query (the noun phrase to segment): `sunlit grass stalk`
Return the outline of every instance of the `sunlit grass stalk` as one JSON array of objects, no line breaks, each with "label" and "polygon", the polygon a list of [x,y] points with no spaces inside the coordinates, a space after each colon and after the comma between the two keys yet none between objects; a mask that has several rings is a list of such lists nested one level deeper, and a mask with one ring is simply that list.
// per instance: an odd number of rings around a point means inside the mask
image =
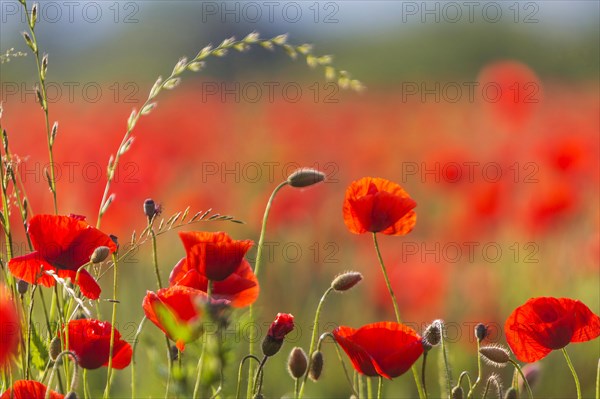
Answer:
[{"label": "sunlit grass stalk", "polygon": [[25,37],[27,45],[30,47],[34,54],[40,86],[38,91],[40,104],[44,113],[49,159],[49,171],[46,169],[48,184],[53,197],[54,213],[58,215],[58,210],[56,188],[56,181],[54,167],[54,161],[53,148],[55,136],[52,133],[50,126],[48,104],[46,85],[47,55],[44,56],[44,60],[40,60],[39,51],[39,47],[35,32],[35,25],[36,19],[34,15],[28,11],[26,0],[22,0],[23,9],[26,16],[30,34],[29,40]]},{"label": "sunlit grass stalk", "polygon": [[383,381],[383,377],[379,376],[378,379],[378,380],[377,399],[381,399],[382,397],[382,391]]},{"label": "sunlit grass stalk", "polygon": [[[442,390],[446,389],[448,397],[452,396],[451,395],[452,385],[452,376],[448,356],[446,340],[446,329],[444,323],[440,320],[437,321],[440,332],[441,358],[441,363],[440,367],[443,371],[443,377]],[[440,373],[440,379],[442,374]]]},{"label": "sunlit grass stalk", "polygon": [[600,358],[598,361],[596,376],[596,392],[595,397],[596,399],[600,399]]},{"label": "sunlit grass stalk", "polygon": [[577,399],[581,399],[582,398],[581,393],[581,389],[579,379],[575,369],[568,354],[566,350],[566,348],[562,348],[562,351],[569,368],[572,374],[575,383],[577,394]]},{"label": "sunlit grass stalk", "polygon": [[103,398],[106,399],[110,396],[110,392],[112,380],[112,372],[113,374],[112,361],[114,348],[116,324],[116,318],[118,299],[118,260],[116,254],[112,253],[113,269],[113,289],[111,326],[111,330],[109,351],[109,355],[107,371],[107,377],[105,389]]},{"label": "sunlit grass stalk", "polygon": [[[402,324],[402,321],[397,301],[391,285],[385,265],[379,247],[376,233],[373,233],[373,239],[376,252],[382,271],[386,285],[388,289],[392,301],[397,322]],[[418,393],[420,399],[425,399],[424,390],[421,383],[416,366],[414,364],[410,367],[414,378]]]},{"label": "sunlit grass stalk", "polygon": [[315,317],[313,325],[313,329],[310,344],[308,355],[308,366],[301,385],[300,390],[298,394],[298,398],[301,399],[302,398],[305,386],[308,376],[312,361],[312,356],[316,342],[317,338],[319,318],[325,300],[329,293],[333,291],[333,287],[329,287],[325,292],[321,298],[318,305],[315,313]]}]

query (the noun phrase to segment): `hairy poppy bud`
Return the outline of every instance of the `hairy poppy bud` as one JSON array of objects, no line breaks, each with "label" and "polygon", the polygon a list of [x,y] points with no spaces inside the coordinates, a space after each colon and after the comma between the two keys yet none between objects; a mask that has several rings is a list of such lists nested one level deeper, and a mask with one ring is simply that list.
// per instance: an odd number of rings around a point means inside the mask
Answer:
[{"label": "hairy poppy bud", "polygon": [[506,391],[504,398],[505,399],[518,399],[517,392],[515,388],[511,387]]},{"label": "hairy poppy bud", "polygon": [[307,187],[316,184],[325,180],[325,174],[315,169],[309,168],[300,168],[289,175],[287,181],[289,185],[293,187],[300,188]]},{"label": "hairy poppy bud", "polygon": [[488,328],[484,324],[480,323],[475,326],[475,335],[479,342],[480,342],[487,337],[488,333]]},{"label": "hairy poppy bud", "polygon": [[290,353],[288,360],[288,370],[290,374],[293,378],[298,379],[302,377],[305,373],[308,365],[308,359],[306,354],[303,349],[299,347],[294,347]]},{"label": "hairy poppy bud", "polygon": [[322,353],[323,352],[317,351],[312,354],[311,358],[311,362],[309,372],[309,378],[316,382],[320,377],[322,372],[324,361]]},{"label": "hairy poppy bud", "polygon": [[27,292],[29,284],[26,281],[22,280],[18,280],[16,284],[17,290],[17,291],[20,295],[24,295]]},{"label": "hairy poppy bud", "polygon": [[152,220],[152,218],[156,215],[157,211],[156,210],[156,204],[154,200],[150,198],[149,198],[144,201],[143,207],[144,213],[147,216],[148,220]]},{"label": "hairy poppy bud", "polygon": [[464,392],[462,388],[463,387],[457,386],[453,388],[451,392],[451,399],[463,399],[464,395]]},{"label": "hairy poppy bud", "polygon": [[434,322],[428,326],[425,330],[423,334],[423,338],[424,342],[430,346],[435,346],[439,344],[441,340],[441,333],[440,328],[438,323]]},{"label": "hairy poppy bud", "polygon": [[109,255],[110,254],[110,250],[111,249],[106,246],[100,246],[95,249],[90,258],[90,261],[95,264],[103,262]]},{"label": "hairy poppy bud", "polygon": [[510,361],[509,353],[507,349],[499,345],[488,345],[480,348],[479,352],[488,363],[493,366],[498,367],[502,367]]},{"label": "hairy poppy bud", "polygon": [[50,343],[48,352],[51,360],[56,361],[58,357],[62,350],[62,345],[59,337],[54,337]]},{"label": "hairy poppy bud", "polygon": [[279,352],[280,349],[283,344],[283,339],[276,339],[268,335],[264,338],[264,339],[262,343],[262,350],[264,355],[269,357],[274,355]]},{"label": "hairy poppy bud", "polygon": [[331,286],[335,291],[342,292],[350,289],[360,282],[363,277],[361,273],[352,271],[350,271],[339,275],[332,281]]}]

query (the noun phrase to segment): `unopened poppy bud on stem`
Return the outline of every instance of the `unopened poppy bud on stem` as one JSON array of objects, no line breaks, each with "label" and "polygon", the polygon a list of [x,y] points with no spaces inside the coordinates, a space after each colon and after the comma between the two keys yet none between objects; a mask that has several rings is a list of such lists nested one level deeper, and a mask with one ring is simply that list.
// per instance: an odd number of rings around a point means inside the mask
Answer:
[{"label": "unopened poppy bud on stem", "polygon": [[290,314],[278,313],[275,319],[271,325],[265,338],[262,343],[262,348],[264,356],[273,356],[280,350],[285,336],[294,329],[294,317]]},{"label": "unopened poppy bud on stem", "polygon": [[361,273],[352,271],[348,271],[339,275],[332,281],[331,286],[335,291],[341,292],[349,290],[361,281],[363,277]]},{"label": "unopened poppy bud on stem", "polygon": [[309,168],[302,168],[295,171],[287,177],[287,181],[289,185],[293,187],[300,188],[307,187],[316,184],[325,180],[326,175],[322,172],[315,169]]},{"label": "unopened poppy bud on stem", "polygon": [[49,356],[52,361],[56,361],[58,357],[62,350],[62,345],[59,337],[54,337],[50,343],[49,346],[49,351],[48,349]]},{"label": "unopened poppy bud on stem", "polygon": [[464,392],[462,388],[463,387],[457,386],[453,388],[451,392],[451,399],[463,399],[464,395]]},{"label": "unopened poppy bud on stem", "polygon": [[143,207],[144,213],[147,216],[148,220],[152,220],[152,219],[156,214],[156,204],[154,200],[150,198],[149,198],[144,201]]},{"label": "unopened poppy bud on stem", "polygon": [[18,293],[21,295],[23,295],[27,292],[29,284],[26,281],[22,280],[18,280],[16,284]]},{"label": "unopened poppy bud on stem", "polygon": [[480,342],[487,337],[488,333],[488,328],[484,324],[480,323],[475,326],[475,335],[479,342]]},{"label": "unopened poppy bud on stem", "polygon": [[439,344],[441,340],[441,333],[440,328],[438,323],[434,322],[428,326],[425,330],[423,334],[424,344],[428,344],[430,346],[435,346]]},{"label": "unopened poppy bud on stem", "polygon": [[299,347],[294,347],[290,353],[288,360],[288,370],[290,374],[293,378],[298,379],[302,377],[305,373],[308,366],[308,358],[306,354],[303,349]]},{"label": "unopened poppy bud on stem", "polygon": [[498,367],[503,367],[510,359],[508,349],[505,348],[499,345],[488,345],[480,348],[479,352],[488,363],[493,366]]},{"label": "unopened poppy bud on stem", "polygon": [[322,372],[324,361],[323,356],[321,351],[317,351],[312,354],[311,358],[311,362],[309,372],[309,378],[316,382],[320,377]]},{"label": "unopened poppy bud on stem", "polygon": [[504,398],[505,399],[517,399],[518,397],[516,389],[512,387],[510,387],[506,392]]},{"label": "unopened poppy bud on stem", "polygon": [[103,262],[109,255],[110,254],[110,250],[111,249],[106,246],[100,246],[95,249],[90,258],[90,261],[95,264]]}]

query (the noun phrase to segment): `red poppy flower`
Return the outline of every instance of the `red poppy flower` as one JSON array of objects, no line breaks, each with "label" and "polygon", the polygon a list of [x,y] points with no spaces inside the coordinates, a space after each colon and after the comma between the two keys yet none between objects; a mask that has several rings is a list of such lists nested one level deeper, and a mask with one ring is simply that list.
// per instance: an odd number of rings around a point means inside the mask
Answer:
[{"label": "red poppy flower", "polygon": [[356,371],[368,376],[382,376],[389,379],[399,376],[404,373],[413,365],[423,352],[422,339],[414,330],[402,324],[391,322],[380,322],[366,325],[358,329],[342,326],[333,329],[333,334],[336,340],[344,350],[350,359]]},{"label": "red poppy flower", "polygon": [[590,341],[600,335],[600,318],[591,311],[586,305],[579,301],[567,298],[540,297],[530,299],[523,305],[515,309],[505,323],[505,331],[507,342],[518,359],[524,362],[534,362],[543,358],[553,350],[562,349],[570,343]]},{"label": "red poppy flower", "polygon": [[30,220],[28,230],[35,252],[11,259],[8,265],[12,274],[21,279],[31,284],[39,284],[49,287],[54,286],[56,282],[52,276],[44,273],[44,271],[52,271],[62,278],[68,278],[80,287],[82,294],[91,299],[98,299],[101,289],[95,280],[86,270],[82,269],[76,282],[77,272],[79,268],[89,262],[92,254],[97,247],[104,246],[108,247],[112,253],[116,250],[116,246],[109,236],[88,224],[83,216],[74,216],[36,215]]},{"label": "red poppy flower", "polygon": [[[200,334],[200,329],[194,327],[202,313],[201,301],[206,301],[207,297],[205,293],[199,290],[183,286],[172,286],[172,287],[160,289],[156,293],[148,291],[143,301],[142,306],[147,317],[171,339],[176,341],[176,345],[179,350],[183,351],[186,343],[192,342],[198,338]],[[163,308],[162,312],[169,312],[166,314],[161,313],[161,305]]]},{"label": "red poppy flower", "polygon": [[290,314],[278,313],[275,319],[270,326],[267,335],[272,338],[276,340],[283,340],[286,335],[291,332],[294,328],[294,316]]},{"label": "red poppy flower", "polygon": [[343,208],[343,212],[345,224],[352,233],[359,234],[370,232],[379,232],[389,235],[403,235],[409,233],[413,228],[416,222],[416,214],[413,210],[416,206],[416,202],[410,198],[400,185],[381,178],[366,177],[354,182],[347,188]]},{"label": "red poppy flower", "polygon": [[240,266],[246,253],[254,243],[250,240],[237,241],[232,239],[224,232],[211,233],[207,232],[180,232],[179,234],[186,251],[188,264],[212,281],[222,281],[236,271]]},{"label": "red poppy flower", "polygon": [[9,360],[11,355],[15,353],[18,347],[19,341],[20,327],[18,315],[14,303],[10,297],[7,289],[0,285],[0,367],[9,362]]},{"label": "red poppy flower", "polygon": [[[78,359],[80,366],[87,369],[94,369],[104,366],[108,366],[110,347],[110,341],[112,326],[109,322],[104,322],[93,319],[80,319],[76,320],[71,320],[68,324],[68,348],[75,353]],[[112,363],[112,367],[116,369],[122,369],[128,366],[131,360],[132,354],[132,349],[130,344],[122,339],[119,331],[115,329]],[[63,349],[67,346],[63,338]],[[60,332],[58,336],[62,338]]]},{"label": "red poppy flower", "polygon": [[[243,259],[238,269],[224,280],[220,281],[213,281],[212,298],[228,300],[233,307],[243,307],[248,306],[255,302],[259,294],[259,287],[257,279],[253,272],[249,263]],[[206,292],[208,284],[208,278],[194,268],[190,268],[186,258],[182,258],[171,272],[169,280],[171,286],[178,285],[185,286]]]},{"label": "red poppy flower", "polygon": [[[45,399],[46,395],[47,387],[43,384],[36,381],[28,380],[19,380],[14,382],[13,386],[4,392],[0,397],[0,399]],[[52,390],[50,392],[49,399],[63,399],[65,396]]]}]

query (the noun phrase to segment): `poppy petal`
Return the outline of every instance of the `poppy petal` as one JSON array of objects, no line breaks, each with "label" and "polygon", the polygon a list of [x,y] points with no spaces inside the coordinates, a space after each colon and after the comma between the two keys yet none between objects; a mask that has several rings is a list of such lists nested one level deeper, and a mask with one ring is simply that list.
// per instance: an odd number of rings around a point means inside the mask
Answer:
[{"label": "poppy petal", "polygon": [[[57,269],[57,275],[62,278],[68,278],[77,285],[78,285],[83,295],[92,300],[95,300],[99,298],[101,291],[100,287],[92,275],[85,269],[81,269],[78,278],[76,271],[65,269]],[[75,281],[76,277],[78,281]]]},{"label": "poppy petal", "polygon": [[23,256],[12,258],[8,264],[9,269],[14,276],[31,284],[35,284],[42,285],[46,287],[53,287],[56,282],[53,277],[43,272],[46,271],[52,271],[57,272],[57,269],[41,257],[38,252],[33,252]]},{"label": "poppy petal", "polygon": [[559,301],[561,301],[566,309],[571,308],[575,318],[575,328],[571,342],[584,342],[592,340],[600,336],[600,317],[596,315],[584,304],[580,301],[574,300],[567,298],[560,298]]},{"label": "poppy petal", "polygon": [[[0,397],[0,399],[45,399],[46,395],[47,387],[40,382],[29,380],[19,380],[14,382],[13,386],[3,393]],[[49,396],[50,399],[63,399],[65,396],[50,389]]]}]

